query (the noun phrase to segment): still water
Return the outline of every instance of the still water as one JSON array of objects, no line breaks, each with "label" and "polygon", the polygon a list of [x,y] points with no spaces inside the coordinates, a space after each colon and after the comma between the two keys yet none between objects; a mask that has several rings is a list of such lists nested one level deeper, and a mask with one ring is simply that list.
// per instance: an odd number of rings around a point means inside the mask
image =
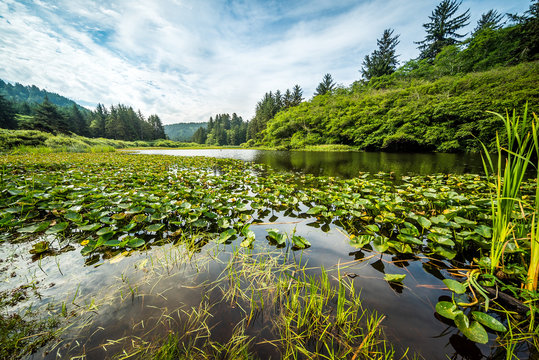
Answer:
[{"label": "still water", "polygon": [[[37,281],[51,284],[43,293],[42,306],[53,300],[67,302],[69,312],[72,308],[85,309],[85,322],[74,322],[70,331],[64,334],[59,346],[52,351],[38,353],[30,357],[51,359],[84,355],[86,359],[101,359],[109,357],[130,342],[151,340],[182,328],[182,314],[198,304],[204,296],[217,304],[211,325],[217,341],[226,341],[239,319],[237,307],[219,301],[221,294],[206,290],[224,271],[232,249],[239,246],[240,238],[231,245],[218,246],[212,241],[199,250],[193,252],[180,246],[170,245],[148,247],[127,257],[116,258],[105,254],[83,259],[77,251],[57,255],[62,261],[49,256],[37,262],[24,258],[13,257],[13,264],[22,274],[30,269]],[[488,359],[495,352],[494,333],[489,334],[490,344],[480,345],[467,340],[453,325],[435,315],[435,304],[451,295],[441,280],[450,277],[447,262],[418,255],[402,257],[355,248],[336,224],[330,224],[325,228],[308,219],[272,211],[271,215],[253,214],[261,222],[251,227],[257,238],[253,252],[263,254],[273,251],[280,251],[302,261],[315,271],[323,266],[334,276],[344,265],[365,307],[384,315],[383,328],[400,355],[407,349],[425,359]],[[396,175],[444,173],[482,173],[481,156],[464,154],[408,154],[341,152],[291,152],[236,149],[210,150],[139,150],[137,153],[232,158],[268,165],[277,170],[296,171],[328,176],[353,177],[362,172],[392,172]],[[310,241],[312,246],[304,251],[276,250],[263,241],[270,226],[284,233],[296,232]],[[247,334],[256,338],[254,351],[262,359],[278,359],[279,354],[273,346],[261,345],[266,324],[257,320],[247,330]],[[384,280],[384,274],[407,274],[403,287],[393,286]],[[29,244],[14,244],[9,253],[28,253]]]},{"label": "still water", "polygon": [[154,154],[184,156],[203,156],[219,158],[229,158],[269,165],[276,170],[295,171],[308,173],[318,176],[336,176],[346,178],[354,177],[360,172],[368,172],[372,173],[383,172],[393,172],[396,176],[409,174],[422,175],[438,173],[454,173],[458,174],[469,173],[480,174],[484,173],[482,161],[479,154],[414,153],[355,152],[318,152],[296,151],[283,151],[240,149],[186,149],[176,150],[136,150],[139,154]]}]

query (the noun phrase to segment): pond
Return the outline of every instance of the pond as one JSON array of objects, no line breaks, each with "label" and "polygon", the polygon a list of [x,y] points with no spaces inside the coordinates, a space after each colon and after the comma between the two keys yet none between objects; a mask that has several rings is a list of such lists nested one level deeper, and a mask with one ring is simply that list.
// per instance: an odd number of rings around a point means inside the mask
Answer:
[{"label": "pond", "polygon": [[342,152],[308,151],[284,151],[241,149],[152,149],[150,150],[137,150],[136,153],[143,154],[155,154],[181,156],[205,156],[219,158],[228,158],[268,165],[278,171],[292,171],[308,173],[318,176],[337,176],[345,178],[349,178],[357,176],[359,172],[375,173],[380,172],[394,173],[396,177],[409,174],[418,175],[423,175],[441,173],[450,174],[448,173],[462,174],[466,173],[483,174],[484,170],[480,154],[474,153],[459,154],[439,153],[397,153],[375,152]]},{"label": "pond", "polygon": [[[321,322],[316,338],[330,335],[341,342],[344,330],[354,322],[367,329],[370,321],[373,334],[381,329],[399,357],[406,352],[428,359],[480,359],[495,355],[497,333],[489,330],[487,344],[474,343],[461,334],[453,323],[435,313],[437,301],[452,299],[443,279],[463,279],[458,270],[471,260],[456,252],[457,246],[441,246],[466,235],[468,243],[484,243],[483,237],[469,231],[478,225],[457,215],[447,222],[443,214],[489,212],[484,205],[485,186],[474,176],[429,175],[433,172],[466,172],[462,155],[434,156],[441,164],[427,165],[428,154],[415,154],[408,162],[405,155],[361,153],[288,153],[239,150],[145,150],[141,155],[118,154],[52,155],[45,160],[27,156],[4,158],[2,225],[8,229],[0,242],[1,275],[0,290],[4,293],[25,287],[23,299],[12,305],[11,311],[23,311],[29,305],[46,313],[61,314],[66,327],[55,344],[43,346],[29,359],[83,356],[87,359],[109,358],[125,352],[143,355],[152,351],[152,345],[175,333],[176,341],[213,348],[236,339],[253,338],[248,349],[262,359],[278,359],[286,355],[282,321],[300,321],[283,316],[289,307],[300,313],[312,300],[323,282],[312,284],[327,275],[329,285],[353,298],[344,302],[345,309],[366,310],[368,315],[356,320],[348,311],[337,327],[323,322],[333,316],[343,302],[322,289],[326,312],[318,318],[311,312],[308,316]],[[196,158],[192,155],[232,158],[269,165],[277,171],[236,161]],[[393,182],[397,174],[430,174],[402,179],[400,183]],[[407,275],[402,283],[386,280],[385,275]],[[429,235],[425,220],[446,237]],[[517,354],[529,357],[530,351],[526,346],[515,349]],[[351,180],[320,178],[309,174],[337,176]],[[312,339],[304,342],[305,351],[313,351]],[[480,170],[477,157],[466,166]],[[395,174],[375,174],[373,166]],[[346,358],[360,351],[359,342]],[[354,294],[360,294],[361,304],[354,303]],[[331,161],[341,158],[339,167]],[[23,224],[16,214],[24,214]],[[375,175],[357,175],[372,171]]]}]

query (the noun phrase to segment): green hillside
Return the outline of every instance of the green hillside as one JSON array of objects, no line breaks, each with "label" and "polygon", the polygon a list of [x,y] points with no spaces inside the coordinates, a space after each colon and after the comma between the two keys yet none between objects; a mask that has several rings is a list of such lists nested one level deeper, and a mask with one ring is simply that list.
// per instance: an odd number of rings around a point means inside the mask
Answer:
[{"label": "green hillside", "polygon": [[197,130],[202,127],[207,128],[208,122],[199,122],[197,123],[193,122],[188,123],[178,123],[174,124],[164,125],[164,129],[165,133],[169,139],[177,141],[190,141],[192,137]]},{"label": "green hillside", "polygon": [[44,89],[40,89],[34,85],[26,86],[19,83],[11,84],[0,79],[0,95],[2,95],[9,101],[15,104],[19,104],[23,103],[30,104],[41,104],[46,96],[52,104],[61,107],[69,108],[76,105],[79,110],[86,114],[90,114],[89,110],[81,106],[72,100],[59,94],[50,92]]},{"label": "green hillside", "polygon": [[403,72],[375,79],[366,84],[358,82],[347,88],[338,89],[329,94],[316,96],[311,100],[277,113],[275,117],[269,120],[258,145],[273,146],[285,148],[301,148],[309,145],[326,144],[343,144],[355,146],[364,150],[405,151],[431,151],[450,152],[479,150],[479,140],[490,142],[494,139],[496,130],[502,125],[498,119],[487,111],[503,112],[514,109],[520,112],[528,101],[530,110],[537,112],[539,103],[539,62],[530,62],[511,67],[496,68],[488,71],[452,76],[446,76],[433,80],[409,77]]}]

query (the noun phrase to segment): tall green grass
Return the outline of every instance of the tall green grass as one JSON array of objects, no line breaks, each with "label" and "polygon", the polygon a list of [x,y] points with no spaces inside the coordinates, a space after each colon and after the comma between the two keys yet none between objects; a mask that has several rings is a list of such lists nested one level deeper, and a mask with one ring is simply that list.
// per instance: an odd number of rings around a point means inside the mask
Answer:
[{"label": "tall green grass", "polygon": [[[534,138],[530,129],[534,131],[537,137],[536,128],[533,121],[529,121],[526,107],[521,120],[514,110],[511,117],[507,112],[505,117],[498,113],[491,112],[503,121],[505,127],[507,146],[502,145],[500,135],[496,133],[496,148],[497,152],[496,167],[486,145],[481,143],[483,148],[482,157],[485,172],[489,181],[493,188],[491,209],[492,215],[492,235],[490,251],[490,273],[494,274],[502,261],[505,248],[510,241],[516,241],[512,235],[516,225],[515,218],[515,213],[522,204],[520,193],[520,188],[524,179],[534,151]],[[505,163],[502,162],[505,157]]]}]

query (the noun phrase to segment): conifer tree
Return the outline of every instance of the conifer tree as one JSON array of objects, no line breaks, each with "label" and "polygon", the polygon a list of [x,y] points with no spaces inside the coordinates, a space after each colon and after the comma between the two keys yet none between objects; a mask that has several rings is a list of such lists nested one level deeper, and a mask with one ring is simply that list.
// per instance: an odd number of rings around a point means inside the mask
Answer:
[{"label": "conifer tree", "polygon": [[398,39],[400,35],[393,35],[394,31],[393,29],[385,29],[381,38],[377,40],[378,49],[374,50],[370,55],[366,55],[363,62],[363,66],[361,70],[362,75],[366,80],[370,80],[371,78],[390,74],[394,72],[398,63],[395,47],[401,42]]},{"label": "conifer tree", "polygon": [[465,34],[460,34],[456,32],[468,24],[467,22],[470,17],[469,9],[460,15],[455,15],[462,2],[458,2],[455,0],[443,0],[434,10],[429,18],[431,21],[422,25],[426,30],[427,34],[424,40],[415,43],[419,44],[418,48],[421,52],[419,56],[420,59],[434,60],[436,56],[440,53],[445,46],[458,44]]},{"label": "conifer tree", "polygon": [[10,129],[14,129],[17,127],[17,123],[15,119],[15,111],[11,103],[7,100],[6,100],[4,96],[0,95],[0,128]]},{"label": "conifer tree", "polygon": [[319,84],[314,94],[315,96],[319,95],[323,95],[328,93],[332,91],[333,90],[335,86],[335,82],[334,82],[332,77],[328,72],[326,75],[325,73],[323,80]]}]

